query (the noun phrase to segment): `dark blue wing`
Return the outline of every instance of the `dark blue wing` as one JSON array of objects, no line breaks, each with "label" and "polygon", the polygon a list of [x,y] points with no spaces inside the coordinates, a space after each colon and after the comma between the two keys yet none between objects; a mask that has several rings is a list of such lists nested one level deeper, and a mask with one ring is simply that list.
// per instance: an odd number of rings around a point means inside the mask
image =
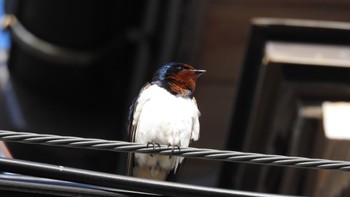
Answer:
[{"label": "dark blue wing", "polygon": [[[139,96],[137,96],[133,101],[129,109],[128,120],[128,131],[129,141],[131,142],[135,142],[135,138],[136,130],[137,126],[132,124],[133,122],[134,117],[134,113],[138,103],[137,103]],[[132,171],[134,163],[133,158],[134,158],[134,154],[130,152],[129,151],[128,155],[126,171],[126,174],[130,176],[132,175]],[[141,90],[139,94],[146,88],[147,88],[151,85],[150,83],[146,83]]]}]

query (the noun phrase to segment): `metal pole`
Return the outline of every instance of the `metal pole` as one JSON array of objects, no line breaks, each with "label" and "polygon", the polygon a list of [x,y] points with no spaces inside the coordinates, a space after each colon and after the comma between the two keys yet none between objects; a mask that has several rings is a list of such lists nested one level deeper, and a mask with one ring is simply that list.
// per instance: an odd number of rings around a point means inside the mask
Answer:
[{"label": "metal pole", "polygon": [[223,196],[240,197],[268,197],[266,196],[275,197],[281,197],[286,195],[266,194],[233,190],[198,186],[170,182],[158,181],[137,178],[106,173],[73,168],[53,165],[35,162],[26,161],[15,159],[0,158],[0,167],[3,171],[34,176],[75,182],[94,185],[114,188],[128,190],[158,194],[168,196],[182,196],[186,197],[205,196],[215,196],[219,197]]}]

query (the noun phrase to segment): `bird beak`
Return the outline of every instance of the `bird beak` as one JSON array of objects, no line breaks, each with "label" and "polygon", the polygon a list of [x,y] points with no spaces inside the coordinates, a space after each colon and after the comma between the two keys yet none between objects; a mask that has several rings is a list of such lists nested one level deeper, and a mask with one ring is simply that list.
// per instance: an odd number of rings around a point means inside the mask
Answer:
[{"label": "bird beak", "polygon": [[192,70],[195,72],[197,76],[198,77],[206,72],[206,70],[199,70],[195,69],[197,70]]}]

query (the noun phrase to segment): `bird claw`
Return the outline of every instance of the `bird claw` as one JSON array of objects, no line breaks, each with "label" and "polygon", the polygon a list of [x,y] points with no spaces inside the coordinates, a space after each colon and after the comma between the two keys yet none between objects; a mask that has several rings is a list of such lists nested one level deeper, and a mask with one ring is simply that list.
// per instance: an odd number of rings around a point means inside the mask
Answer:
[{"label": "bird claw", "polygon": [[[171,146],[172,152],[173,153],[175,149],[178,149],[179,152],[181,149],[179,145],[173,145],[169,144],[168,147],[169,149]],[[169,156],[170,159],[172,156]]]},{"label": "bird claw", "polygon": [[179,145],[170,145],[169,143],[168,148],[171,147],[172,147],[172,152],[174,152],[175,148],[179,150],[180,152],[181,149]]},{"label": "bird claw", "polygon": [[[148,149],[151,144],[154,150],[156,145],[159,149],[160,148],[160,144],[159,143],[149,142],[147,143],[147,147]],[[151,157],[153,157],[153,154],[150,154]]]},{"label": "bird claw", "polygon": [[147,147],[148,149],[151,144],[154,150],[156,145],[159,149],[160,148],[160,144],[159,143],[149,142],[147,143]]}]

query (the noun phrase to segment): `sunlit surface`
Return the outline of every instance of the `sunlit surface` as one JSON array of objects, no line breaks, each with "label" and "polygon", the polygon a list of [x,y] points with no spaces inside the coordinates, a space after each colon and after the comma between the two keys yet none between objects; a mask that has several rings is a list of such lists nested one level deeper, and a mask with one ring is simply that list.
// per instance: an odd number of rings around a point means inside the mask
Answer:
[{"label": "sunlit surface", "polygon": [[312,65],[330,66],[347,67],[350,65],[350,47],[346,46],[336,45],[314,44],[304,43],[292,43],[273,41],[267,43],[266,50],[266,55],[269,59],[269,61],[278,62],[295,63],[299,64]]},{"label": "sunlit surface", "polygon": [[323,117],[323,121],[325,133],[326,137],[330,139],[349,139],[350,141],[350,102],[324,102],[322,105]]}]

